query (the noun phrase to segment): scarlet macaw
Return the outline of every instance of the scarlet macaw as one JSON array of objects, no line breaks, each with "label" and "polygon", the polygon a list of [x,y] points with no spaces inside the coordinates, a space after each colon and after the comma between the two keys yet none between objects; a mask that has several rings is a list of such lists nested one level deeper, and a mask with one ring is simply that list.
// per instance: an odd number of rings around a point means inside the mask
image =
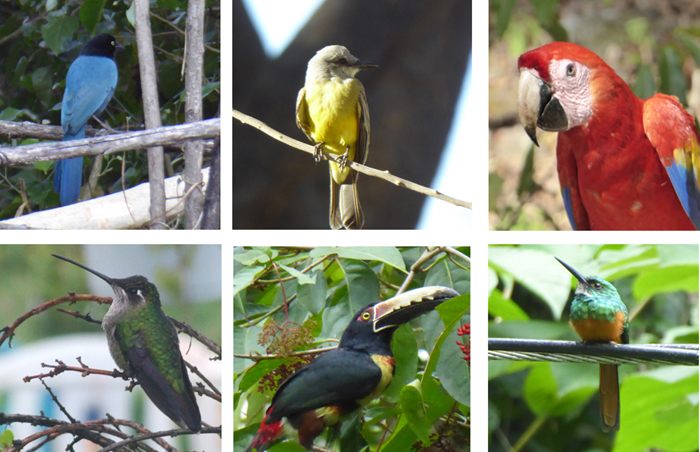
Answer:
[{"label": "scarlet macaw", "polygon": [[700,173],[700,138],[693,117],[685,111],[675,96],[657,94],[646,100],[639,99],[619,76],[596,54],[578,45],[562,42],[555,42],[522,54],[518,61],[520,76],[518,95],[518,110],[521,123],[532,140],[537,145],[536,128],[558,132],[557,163],[562,195],[569,220],[574,230],[687,230],[700,229],[700,190],[698,184]]}]

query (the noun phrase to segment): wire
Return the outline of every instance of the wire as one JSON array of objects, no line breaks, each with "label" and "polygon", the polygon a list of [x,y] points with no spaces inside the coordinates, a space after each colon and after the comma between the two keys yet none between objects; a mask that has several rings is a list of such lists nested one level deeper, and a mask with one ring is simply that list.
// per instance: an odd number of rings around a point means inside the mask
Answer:
[{"label": "wire", "polygon": [[488,341],[489,349],[489,359],[496,360],[567,362],[578,362],[608,364],[649,364],[698,366],[700,348],[698,344],[647,344],[643,345],[631,344],[599,343],[590,343],[567,341],[532,340],[491,338]]}]

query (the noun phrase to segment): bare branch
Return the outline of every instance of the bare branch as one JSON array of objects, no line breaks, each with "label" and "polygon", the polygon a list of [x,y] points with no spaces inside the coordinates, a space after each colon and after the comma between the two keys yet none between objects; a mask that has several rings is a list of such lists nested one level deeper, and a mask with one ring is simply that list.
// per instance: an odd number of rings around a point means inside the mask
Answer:
[{"label": "bare branch", "polygon": [[[139,65],[145,122],[147,128],[157,128],[161,126],[160,110],[158,98],[157,81],[151,27],[150,28],[149,0],[136,0],[134,4],[135,8],[134,16],[139,60]],[[165,215],[164,160],[162,146],[150,146],[148,150],[149,181],[152,187],[150,194],[150,214],[154,221],[151,224],[151,229],[165,229]]]},{"label": "bare branch", "polygon": [[[202,87],[204,52],[204,0],[189,0],[186,21],[185,71],[185,123],[201,121],[202,117]],[[203,146],[200,141],[190,141],[185,144],[185,165],[183,176],[187,189],[198,184],[201,180],[201,173]],[[203,208],[204,194],[202,190],[196,190],[185,200],[185,229],[194,229],[199,223]]]},{"label": "bare branch", "polygon": [[2,335],[0,335],[0,346],[9,338],[9,346],[12,347],[11,340],[14,335],[14,331],[25,321],[31,317],[45,311],[50,308],[63,303],[73,304],[78,301],[95,301],[100,304],[111,304],[113,298],[107,297],[102,297],[91,295],[77,295],[73,293],[67,296],[48,301],[37,307],[30,310],[17,319],[12,324],[1,329]]},{"label": "bare branch", "polygon": [[168,317],[179,330],[189,335],[201,343],[206,347],[216,354],[219,359],[221,358],[221,352],[222,354],[221,346],[208,338],[187,324],[171,317]]},{"label": "bare branch", "polygon": [[69,141],[61,141],[53,143],[44,143],[0,149],[0,166],[19,165],[25,165],[43,161],[55,160],[61,158],[68,158],[101,154],[109,154],[140,149],[150,146],[180,144],[194,139],[213,138],[220,137],[220,117],[199,122],[158,128]]},{"label": "bare branch", "polygon": [[23,377],[23,382],[28,383],[35,379],[39,379],[52,378],[65,372],[69,371],[81,373],[82,378],[93,374],[98,375],[109,376],[113,378],[120,378],[127,381],[130,377],[124,372],[114,369],[111,371],[91,368],[82,363],[82,362],[78,356],[78,360],[81,365],[80,367],[69,366],[60,360],[56,360],[57,364],[54,365],[42,363],[41,368],[49,368],[53,370],[45,373]]},{"label": "bare branch", "polygon": [[[59,208],[42,211],[6,220],[0,222],[0,230],[10,227],[34,229],[133,229],[145,227],[152,221],[149,212],[149,198],[150,184],[144,183],[128,190]],[[166,221],[170,221],[183,213],[182,197],[185,196],[183,180],[178,176],[166,179]],[[204,168],[202,172],[204,185],[209,182],[209,168]]]},{"label": "bare branch", "polygon": [[[367,175],[385,180],[395,185],[429,196],[436,198],[454,205],[472,209],[472,203],[448,196],[435,190],[398,177],[393,175],[388,171],[381,171],[349,160],[345,165],[359,172]],[[314,147],[308,144],[301,142],[279,132],[257,119],[233,109],[233,117],[239,120],[241,123],[249,125],[259,130],[277,140],[289,146],[314,155]],[[331,160],[340,163],[342,156],[337,156],[324,151],[323,154],[327,160]]]},{"label": "bare branch", "polygon": [[[240,358],[253,360],[255,362],[261,361],[269,359],[275,359],[283,357],[301,356],[319,354],[336,348],[338,347],[328,347],[316,349],[294,352],[290,354],[282,356],[277,354],[267,354],[269,355],[253,354],[252,351],[249,355],[233,354],[234,358]],[[327,341],[333,341],[332,339]]]},{"label": "bare branch", "polygon": [[[133,437],[113,444],[108,447],[102,449],[100,452],[108,452],[136,442],[141,442],[148,439],[160,438],[166,436],[173,437],[183,435],[193,434],[195,433],[187,429],[175,429],[173,430],[144,434]],[[221,434],[221,427],[208,427],[201,430],[199,433],[214,433]]]}]

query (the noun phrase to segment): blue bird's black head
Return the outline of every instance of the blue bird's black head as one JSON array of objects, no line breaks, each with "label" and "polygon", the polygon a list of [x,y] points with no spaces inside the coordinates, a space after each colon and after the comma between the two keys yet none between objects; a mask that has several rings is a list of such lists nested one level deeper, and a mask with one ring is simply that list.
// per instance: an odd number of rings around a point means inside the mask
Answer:
[{"label": "blue bird's black head", "polygon": [[99,34],[92,38],[83,48],[80,55],[83,56],[99,56],[114,59],[116,50],[123,48],[114,37],[108,34]]}]

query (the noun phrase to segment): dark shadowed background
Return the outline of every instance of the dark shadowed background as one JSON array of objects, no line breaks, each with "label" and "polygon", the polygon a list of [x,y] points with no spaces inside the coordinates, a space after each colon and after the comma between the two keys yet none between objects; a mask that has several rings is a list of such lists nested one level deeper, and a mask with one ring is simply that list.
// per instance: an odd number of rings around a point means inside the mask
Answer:
[{"label": "dark shadowed background", "polygon": [[[270,60],[265,54],[259,38],[240,0],[234,2],[234,108],[261,120],[270,126],[301,141],[309,142],[295,124],[296,97],[303,84],[308,61],[319,49],[332,44],[344,45],[357,57],[378,64],[379,68],[360,72],[358,78],[366,88],[371,119],[371,140],[367,165],[426,186],[431,186],[452,121],[471,50],[471,2],[461,0],[378,2],[368,0],[324,2],[278,59]],[[324,162],[315,165],[311,156],[283,145],[258,131],[234,120],[233,196],[234,228],[255,229],[328,228],[329,188],[328,164]],[[365,228],[415,228],[425,196],[394,186],[384,181],[362,175],[357,188],[365,215]],[[459,198],[461,193],[448,193]]]}]

